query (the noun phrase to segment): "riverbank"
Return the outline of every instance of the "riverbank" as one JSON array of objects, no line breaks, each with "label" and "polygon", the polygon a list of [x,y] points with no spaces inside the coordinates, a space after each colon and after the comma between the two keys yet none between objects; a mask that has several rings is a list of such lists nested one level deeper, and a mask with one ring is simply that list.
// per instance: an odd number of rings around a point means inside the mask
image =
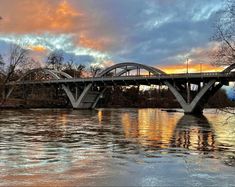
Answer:
[{"label": "riverbank", "polygon": [[[42,108],[68,108],[72,109],[72,107],[69,101],[65,99],[59,99],[61,100],[53,99],[26,99],[28,100],[22,99],[9,99],[4,102],[0,102],[0,109],[21,109]],[[119,103],[113,102],[107,102],[101,99],[98,103],[96,107],[97,108],[154,108],[163,109],[168,112],[171,112],[176,109],[176,108],[181,109],[181,107],[179,103],[174,99],[168,102],[165,100],[160,100],[157,102],[153,102],[153,100],[145,102],[138,102],[134,100],[128,103],[124,102]],[[212,98],[209,101],[205,106],[205,108],[218,108],[235,107],[235,102],[233,101],[219,102],[219,101]]]}]

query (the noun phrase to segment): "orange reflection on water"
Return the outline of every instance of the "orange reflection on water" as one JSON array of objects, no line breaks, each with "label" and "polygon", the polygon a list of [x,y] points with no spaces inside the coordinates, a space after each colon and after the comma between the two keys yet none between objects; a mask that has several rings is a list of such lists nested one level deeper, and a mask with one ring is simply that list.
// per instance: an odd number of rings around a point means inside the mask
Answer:
[{"label": "orange reflection on water", "polygon": [[67,126],[68,122],[68,115],[65,113],[61,113],[61,115],[59,117],[58,121],[60,121],[63,126]]},{"label": "orange reflection on water", "polygon": [[197,150],[202,151],[211,151],[215,150],[215,136],[211,126],[207,119],[203,116],[198,117],[176,113],[173,114],[153,109],[139,109],[136,116],[132,114],[127,112],[122,115],[122,124],[124,132],[126,138],[136,138],[140,144],[145,146],[165,148],[170,147],[179,147],[187,149]]},{"label": "orange reflection on water", "polygon": [[101,124],[103,117],[103,112],[104,111],[100,110],[98,112],[98,121],[100,125],[101,125]]},{"label": "orange reflection on water", "polygon": [[124,131],[125,137],[128,138],[138,138],[140,143],[144,145],[156,146],[156,142],[160,143],[161,147],[166,147],[169,142],[170,144],[170,141],[173,136],[174,130],[178,120],[180,117],[180,115],[169,115],[168,113],[153,109],[140,109],[137,116],[131,116],[130,113],[124,113],[122,116],[122,124]]},{"label": "orange reflection on water", "polygon": [[131,119],[130,113],[125,113],[123,114],[122,115],[122,124],[124,131],[125,137],[128,138],[137,138],[139,135],[138,129],[138,125],[136,121],[134,120],[136,119]]}]

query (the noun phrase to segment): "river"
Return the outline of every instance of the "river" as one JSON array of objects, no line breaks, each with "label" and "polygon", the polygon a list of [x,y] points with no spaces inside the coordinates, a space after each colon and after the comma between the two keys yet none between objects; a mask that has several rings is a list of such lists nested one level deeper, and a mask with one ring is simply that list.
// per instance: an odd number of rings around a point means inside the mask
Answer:
[{"label": "river", "polygon": [[233,186],[235,182],[235,119],[228,119],[228,115],[212,110],[205,110],[204,116],[197,117],[180,113],[168,113],[159,109],[108,109],[86,110],[42,109],[33,109],[29,110],[0,110],[0,186],[212,186]]}]

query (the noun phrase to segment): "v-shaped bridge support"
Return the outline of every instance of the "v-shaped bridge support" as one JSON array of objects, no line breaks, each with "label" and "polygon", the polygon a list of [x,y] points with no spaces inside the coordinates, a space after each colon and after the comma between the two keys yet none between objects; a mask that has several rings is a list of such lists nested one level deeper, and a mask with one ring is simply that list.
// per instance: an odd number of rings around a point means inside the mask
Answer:
[{"label": "v-shaped bridge support", "polygon": [[222,85],[220,82],[217,86],[216,84],[215,86],[216,80],[210,80],[209,82],[205,83],[204,84],[202,88],[198,91],[196,95],[192,100],[188,99],[190,97],[190,88],[188,88],[189,90],[186,91],[186,95],[187,99],[184,98],[183,95],[184,90],[178,88],[178,89],[170,83],[166,81],[164,82],[167,87],[168,85],[168,87],[175,97],[181,106],[185,113],[190,113],[199,114],[203,112],[204,107],[208,100],[216,91],[222,87]]},{"label": "v-shaped bridge support", "polygon": [[98,91],[96,91],[92,90],[92,85],[91,83],[84,87],[84,88],[81,93],[80,92],[78,96],[77,90],[75,94],[72,93],[71,89],[67,86],[63,84],[62,87],[66,93],[71,103],[73,108],[76,109],[90,109],[95,108],[96,104],[97,104],[99,99],[101,95],[105,90],[105,89]]}]

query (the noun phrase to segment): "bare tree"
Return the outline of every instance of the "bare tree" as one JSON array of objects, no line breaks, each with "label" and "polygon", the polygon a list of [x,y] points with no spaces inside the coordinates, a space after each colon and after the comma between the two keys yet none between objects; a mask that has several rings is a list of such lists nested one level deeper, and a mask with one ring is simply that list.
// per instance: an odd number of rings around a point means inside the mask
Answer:
[{"label": "bare tree", "polygon": [[2,93],[3,97],[3,102],[1,103],[4,103],[6,99],[7,88],[6,85],[9,81],[14,80],[15,73],[16,69],[21,67],[21,66],[27,62],[28,58],[28,51],[29,50],[25,49],[19,45],[11,45],[10,49],[9,54],[5,59],[5,61],[4,62],[2,57],[2,61],[3,65],[2,69],[5,75],[2,85],[3,85],[3,89]]},{"label": "bare tree", "polygon": [[215,24],[215,30],[214,34],[212,38],[215,41],[219,43],[219,46],[213,57],[214,57],[215,61],[214,62],[215,65],[229,65],[235,63],[235,1],[229,0],[227,1],[226,2],[225,9],[217,13],[218,17]]},{"label": "bare tree", "polygon": [[52,68],[57,70],[61,70],[63,68],[62,64],[63,66],[64,56],[63,58],[63,53],[58,51],[54,51],[50,53],[47,59],[47,64],[49,68]]},{"label": "bare tree", "polygon": [[[212,40],[216,41],[219,44],[217,49],[213,55],[214,60],[214,64],[220,66],[227,66],[232,64],[235,63],[235,1],[233,0],[227,0],[225,6],[224,10],[222,10],[217,13],[218,17],[215,24],[215,29],[214,34],[212,38]],[[232,107],[233,108],[227,107],[219,109],[222,110],[222,111],[232,115],[234,117],[235,113],[235,109]]]},{"label": "bare tree", "polygon": [[90,71],[93,77],[95,77],[97,74],[98,76],[98,74],[102,69],[100,66],[96,65],[91,65],[90,67]]},{"label": "bare tree", "polygon": [[82,76],[84,72],[85,67],[86,66],[82,64],[78,64],[73,60],[75,59],[71,57],[67,62],[65,62],[63,66],[64,66],[63,71],[67,73],[73,77],[76,78],[78,78]]},{"label": "bare tree", "polygon": [[18,45],[12,45],[10,48],[10,50],[8,62],[5,63],[5,67],[6,65],[5,69],[4,67],[6,75],[5,82],[8,82],[12,77],[13,76],[16,69],[17,68],[21,66],[27,62],[28,58],[28,50]]},{"label": "bare tree", "polygon": [[26,72],[33,69],[42,68],[42,67],[41,63],[37,60],[31,57],[32,58],[28,58],[27,62],[23,64],[22,65],[21,71],[24,72]]},{"label": "bare tree", "polygon": [[78,65],[77,66],[76,64],[75,69],[77,73],[77,77],[81,77],[82,76],[84,71],[86,67],[85,65],[81,64]]},{"label": "bare tree", "polygon": [[1,54],[0,55],[0,72],[2,72],[3,74],[4,70],[4,63],[5,65],[4,60]]}]

